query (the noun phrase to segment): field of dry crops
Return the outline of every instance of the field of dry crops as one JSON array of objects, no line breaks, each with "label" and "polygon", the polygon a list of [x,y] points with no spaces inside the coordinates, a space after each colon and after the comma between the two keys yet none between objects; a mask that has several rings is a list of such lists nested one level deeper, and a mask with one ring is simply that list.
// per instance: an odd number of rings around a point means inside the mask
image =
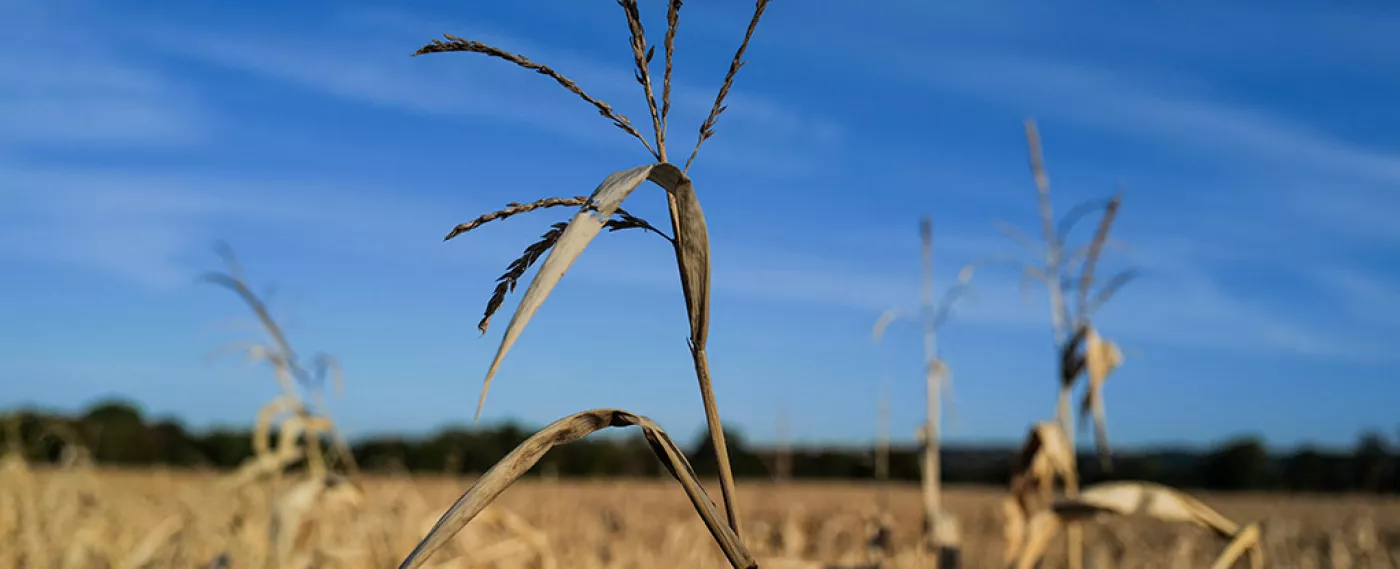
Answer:
[{"label": "field of dry crops", "polygon": [[[306,510],[301,524],[295,521],[294,479],[229,491],[215,474],[161,471],[36,471],[26,477],[29,493],[7,492],[0,509],[0,565],[7,567],[270,567],[395,567],[471,481],[444,477],[379,476],[366,478],[362,494],[347,493]],[[431,567],[553,567],[724,567],[728,565],[678,486],[671,480],[544,481],[531,479],[513,486],[481,517],[432,558]],[[741,486],[745,540],[765,567],[883,566],[916,568],[921,512],[918,486],[878,487],[853,483],[750,483]],[[1400,567],[1400,501],[1350,497],[1298,497],[1275,495],[1209,495],[1203,497],[1232,519],[1263,519],[1269,567]],[[1223,546],[1214,535],[1190,526],[1136,519],[1128,524],[1090,525],[1086,532],[1086,565],[1094,567],[1206,567]],[[963,567],[1002,567],[1002,488],[947,488],[944,505],[961,520]],[[881,503],[887,503],[888,547],[876,547]],[[1053,548],[1043,567],[1062,567],[1062,549]],[[278,542],[291,556],[277,564]]]},{"label": "field of dry crops", "polygon": [[[455,227],[448,240],[491,222],[547,208],[577,208],[568,221],[555,223],[500,276],[477,328],[483,333],[519,280],[542,259],[509,322],[483,381],[477,414],[506,355],[573,262],[602,231],[643,230],[672,245],[685,303],[689,348],[719,478],[702,491],[683,451],[652,421],[624,410],[594,409],[562,418],[533,435],[489,470],[467,496],[470,479],[360,475],[356,460],[321,396],[328,381],[338,385],[339,365],[327,354],[301,359],[227,247],[221,250],[227,268],[203,278],[240,296],[267,332],[267,341],[229,345],[271,368],[282,391],[256,414],[251,458],[230,476],[207,472],[94,469],[91,435],[52,433],[64,443],[63,469],[32,470],[19,418],[11,417],[0,467],[0,567],[217,568],[403,567],[590,568],[733,567],[737,569],[933,568],[929,553],[953,554],[948,567],[1037,567],[1072,567],[1264,568],[1400,568],[1400,503],[1351,497],[1193,496],[1150,483],[1116,482],[1080,487],[1072,399],[1080,391],[1079,417],[1093,419],[1098,457],[1106,472],[1113,459],[1107,437],[1104,384],[1126,358],[1113,339],[1096,327],[1097,310],[1138,273],[1133,268],[1103,275],[1096,271],[1124,194],[1076,206],[1056,220],[1034,120],[1024,124],[1044,239],[1039,245],[1017,229],[1010,232],[1033,254],[1029,262],[1009,261],[1025,277],[1045,284],[1056,356],[1058,394],[1053,414],[1036,418],[1018,454],[1010,488],[942,488],[939,424],[949,368],[937,349],[937,331],[979,264],[967,265],[942,297],[934,296],[932,221],[921,221],[923,284],[918,317],[924,336],[926,416],[920,433],[922,485],[735,483],[707,357],[711,287],[709,230],[689,168],[704,141],[711,138],[767,0],[755,0],[754,12],[688,159],[671,163],[666,143],[672,61],[681,0],[668,1],[660,96],[653,90],[650,68],[656,46],[646,41],[637,0],[619,0],[631,34],[631,58],[650,113],[653,138],[559,72],[508,50],[445,34],[416,53],[479,53],[549,77],[643,145],[650,157],[607,176],[590,195],[515,202]],[[675,480],[525,481],[496,497],[551,449],[608,427],[638,427]],[[648,181],[666,193],[670,223],[654,225],[621,209],[624,200]],[[1068,243],[1069,232],[1080,219],[1102,210],[1093,239],[1084,247]],[[874,336],[904,311],[895,308],[875,323]],[[887,474],[888,455],[877,453],[877,478]]]}]

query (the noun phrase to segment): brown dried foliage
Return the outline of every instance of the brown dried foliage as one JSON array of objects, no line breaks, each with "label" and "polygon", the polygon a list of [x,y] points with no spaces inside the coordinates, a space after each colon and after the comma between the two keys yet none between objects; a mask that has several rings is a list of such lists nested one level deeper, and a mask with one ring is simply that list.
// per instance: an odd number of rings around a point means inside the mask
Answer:
[{"label": "brown dried foliage", "polygon": [[698,139],[695,147],[683,170],[688,171],[696,156],[701,145],[715,133],[714,128],[717,123],[718,117],[725,111],[724,101],[738,71],[747,62],[742,59],[758,23],[768,4],[768,0],[757,0],[755,4],[755,10],[746,31],[744,38],[733,59],[710,113],[700,127]]},{"label": "brown dried foliage", "polygon": [[412,569],[423,566],[431,554],[446,545],[450,539],[512,484],[528,471],[555,446],[572,442],[594,432],[610,427],[639,426],[653,451],[670,473],[682,486],[691,502],[732,566],[738,569],[757,568],[756,562],[736,533],[726,525],[715,509],[715,505],[703,488],[683,452],[663,430],[648,418],[617,409],[598,409],[575,414],[559,420],[536,433],[499,461],[469,488],[443,515],[428,534],[400,565],[400,569]]},{"label": "brown dried foliage", "polygon": [[[483,335],[487,332],[491,318],[497,311],[503,302],[506,295],[514,291],[519,280],[529,268],[537,262],[541,255],[552,248],[568,226],[568,222],[555,222],[546,233],[542,234],[539,240],[527,246],[520,257],[512,261],[504,274],[497,279],[498,284],[488,302],[483,317],[479,322],[477,328]],[[611,232],[626,229],[641,229],[650,231],[670,241],[671,238],[647,222],[619,208],[616,213],[618,219],[609,219],[604,226]],[[586,197],[567,201],[587,201]]]},{"label": "brown dried foliage", "polygon": [[[358,468],[348,442],[334,424],[320,396],[327,374],[331,375],[338,389],[343,381],[337,360],[328,354],[314,355],[311,365],[314,371],[310,371],[299,362],[283,330],[272,316],[266,304],[246,283],[240,266],[227,244],[220,244],[216,251],[223,257],[227,267],[226,272],[210,271],[201,276],[203,280],[233,291],[248,305],[273,341],[272,346],[255,343],[248,347],[249,356],[255,360],[262,360],[270,364],[284,393],[268,405],[272,414],[288,411],[297,419],[310,422],[324,422],[328,427],[306,438],[306,450],[310,465],[319,477],[324,474],[327,462],[322,457],[320,434],[324,432],[330,436],[336,452],[334,457],[341,461],[352,478],[358,478]],[[299,380],[309,391],[317,408],[308,407],[294,385]],[[267,445],[262,435],[253,441],[255,447]],[[259,420],[264,420],[264,413],[260,413]]]},{"label": "brown dried foliage", "polygon": [[508,203],[506,208],[484,214],[470,221],[457,225],[444,237],[445,242],[489,222],[506,219],[512,216],[544,208],[561,207],[578,207],[587,202],[587,196],[576,196],[572,198],[553,197],[544,198],[525,204],[514,202]]},{"label": "brown dried foliage", "polygon": [[672,63],[674,52],[674,42],[679,22],[679,12],[684,0],[670,0],[668,4],[668,13],[667,18],[668,26],[664,41],[665,60],[664,64],[662,105],[661,116],[661,140],[665,139],[667,131],[667,118],[670,108],[670,102]]},{"label": "brown dried foliage", "polygon": [[[1088,300],[1095,267],[1121,202],[1121,191],[1108,201],[1097,232],[1088,247],[1084,249],[1078,275],[1078,312],[1071,316],[1065,290],[1075,286],[1075,277],[1069,270],[1080,254],[1066,255],[1065,244],[1069,233],[1077,221],[1099,206],[1094,202],[1076,207],[1056,224],[1038,128],[1033,120],[1027,119],[1024,124],[1029,156],[1029,162],[1036,188],[1044,242],[1041,247],[1031,246],[1032,250],[1043,254],[1042,266],[1023,265],[1022,275],[1034,275],[1044,282],[1048,292],[1054,338],[1059,348],[1059,390],[1056,408],[1056,419],[1067,438],[1073,434],[1070,405],[1071,392],[1086,365],[1086,357],[1079,354],[1080,347],[1091,332],[1097,338],[1088,321],[1092,308],[1102,304],[1135,273],[1127,272],[1111,280],[1112,288],[1097,296],[1092,306]],[[1104,470],[1111,470],[1103,418],[1101,388],[1106,374],[1097,381],[1092,381],[1084,402],[1094,408],[1097,441]],[[1070,521],[1066,544],[1071,569],[1079,569],[1082,563],[1082,534],[1078,522]],[[1078,493],[1077,482],[1067,482],[1066,493],[1072,497]],[[1024,234],[1012,232],[1013,239]]]},{"label": "brown dried foliage", "polygon": [[1059,500],[1051,508],[1035,514],[1030,520],[1024,535],[1025,542],[1007,543],[1009,550],[1015,550],[1013,566],[1019,569],[1030,569],[1038,563],[1053,536],[1062,525],[1090,521],[1108,515],[1124,517],[1140,515],[1165,522],[1190,524],[1210,530],[1228,542],[1227,548],[1210,564],[1211,569],[1229,569],[1245,554],[1252,569],[1263,569],[1264,553],[1261,542],[1261,531],[1257,524],[1240,525],[1196,499],[1177,490],[1157,484],[1131,481],[1118,481],[1101,484],[1088,488],[1077,498]]},{"label": "brown dried foliage", "polygon": [[[479,53],[503,59],[555,79],[559,84],[597,107],[602,115],[612,118],[615,124],[640,140],[659,162],[613,173],[598,187],[569,222],[552,226],[539,240],[528,247],[522,257],[513,262],[499,281],[478,328],[484,332],[490,319],[521,276],[545,251],[549,252],[516,309],[487,372],[476,414],[479,418],[491,381],[509,349],[566,271],[603,227],[613,231],[638,227],[662,234],[643,220],[620,210],[619,205],[647,179],[665,188],[674,237],[669,237],[675,252],[690,324],[689,345],[719,469],[721,487],[729,529],[737,535],[740,531],[732,471],[710,379],[706,348],[709,319],[710,272],[708,235],[702,210],[685,170],[668,163],[665,145],[665,118],[669,112],[670,79],[681,0],[669,1],[665,70],[660,108],[651,86],[649,66],[655,48],[648,48],[636,0],[618,0],[628,23],[636,79],[643,88],[655,130],[656,150],[612,107],[586,94],[577,84],[552,69],[515,54],[481,43],[444,34],[448,41],[435,40],[415,54],[455,51]],[[703,141],[713,135],[713,128],[757,24],[768,0],[757,0],[753,16],[708,118],[700,128],[701,135],[685,166],[692,164]],[[535,209],[576,203],[563,198],[551,198],[527,204],[514,204],[506,210],[490,213],[453,229],[448,239],[488,222]]]},{"label": "brown dried foliage", "polygon": [[449,34],[443,34],[447,41],[435,40],[416,51],[414,56],[432,53],[459,52],[479,53],[509,61],[519,66],[549,77],[566,89],[596,107],[601,115],[612,120],[616,126],[639,140],[654,157],[659,155],[625,116],[614,110],[612,106],[588,94],[576,83],[548,66],[534,62],[524,56],[500,49],[481,42],[460,38]]},{"label": "brown dried foliage", "polygon": [[[487,332],[491,318],[500,307],[506,295],[514,291],[519,280],[530,267],[535,264],[542,255],[553,247],[567,226],[569,222],[556,222],[539,240],[527,246],[520,257],[512,261],[503,275],[497,278],[497,285],[487,304],[484,314],[477,327],[483,335]],[[576,196],[571,198],[545,198],[526,204],[512,202],[504,209],[482,215],[475,219],[458,225],[444,239],[449,240],[489,222],[540,209],[563,206],[570,207],[580,207],[588,204],[589,198],[585,196]],[[626,229],[641,229],[650,231],[669,241],[674,240],[646,221],[618,207],[615,212],[617,218],[608,220],[605,225],[610,232]]]},{"label": "brown dried foliage", "polygon": [[629,27],[631,45],[636,68],[635,77],[643,89],[653,124],[658,160],[666,155],[664,133],[655,95],[652,88],[649,71],[649,64],[654,55],[654,46],[648,50],[643,26],[641,22],[637,0],[618,0],[618,4],[622,7]]}]

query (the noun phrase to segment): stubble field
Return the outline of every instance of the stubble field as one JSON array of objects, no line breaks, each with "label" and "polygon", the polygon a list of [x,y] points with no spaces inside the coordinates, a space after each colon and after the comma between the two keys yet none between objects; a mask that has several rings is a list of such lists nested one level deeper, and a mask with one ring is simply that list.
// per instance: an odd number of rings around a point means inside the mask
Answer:
[{"label": "stubble field", "polygon": [[[12,477],[0,497],[0,564],[6,567],[394,567],[472,480],[437,476],[370,476],[359,493],[346,486],[321,497],[314,508],[298,511],[295,479],[229,490],[214,473],[163,471],[37,471]],[[531,478],[514,486],[429,563],[435,567],[556,568],[727,567],[723,557],[678,486],[669,480],[548,481]],[[783,484],[747,481],[740,488],[745,537],[764,567],[923,567],[916,548],[921,515],[918,486],[807,482]],[[1400,501],[1351,496],[1199,494],[1225,515],[1238,520],[1263,520],[1269,567],[1400,567]],[[1146,520],[1090,525],[1086,531],[1086,564],[1095,567],[1207,567],[1224,544],[1204,530]],[[943,500],[961,523],[963,567],[1001,567],[1003,546],[1000,488],[949,487]],[[1043,567],[1063,567],[1063,545],[1057,539]],[[882,517],[888,530],[887,547],[877,546]]]}]

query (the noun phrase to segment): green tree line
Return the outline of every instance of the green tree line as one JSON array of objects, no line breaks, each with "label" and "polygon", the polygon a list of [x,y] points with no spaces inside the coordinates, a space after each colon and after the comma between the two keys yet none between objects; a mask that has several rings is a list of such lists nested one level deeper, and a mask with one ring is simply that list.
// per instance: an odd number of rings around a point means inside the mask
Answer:
[{"label": "green tree line", "polygon": [[[1119,479],[1146,480],[1183,488],[1235,491],[1349,492],[1400,493],[1399,447],[1377,432],[1363,433],[1351,449],[1299,448],[1286,453],[1271,452],[1259,438],[1246,437],[1229,440],[1207,449],[1154,450],[1116,453],[1113,472],[1103,473],[1091,452],[1080,455],[1080,471],[1086,482]],[[67,438],[77,437],[99,464],[122,466],[157,466],[224,469],[234,468],[252,455],[250,428],[216,428],[194,433],[175,420],[148,421],[135,404],[106,400],[75,416],[33,411],[17,411],[19,438],[27,458],[35,462],[54,462],[60,459]],[[508,423],[477,427],[449,426],[422,437],[371,436],[361,438],[352,445],[358,463],[366,470],[471,474],[483,472],[535,430],[518,424]],[[601,433],[553,450],[533,471],[567,477],[653,477],[666,475],[643,438],[637,433],[605,435]],[[799,479],[874,479],[874,448],[798,446],[790,450],[791,477]],[[950,483],[1007,485],[1017,449],[1013,447],[944,445],[943,478]],[[771,477],[777,462],[776,449],[749,444],[739,431],[728,433],[735,476],[749,478]],[[895,445],[889,457],[889,476],[893,481],[914,482],[919,478],[920,459],[916,447]],[[716,473],[709,437],[698,431],[686,451],[698,473]]]}]

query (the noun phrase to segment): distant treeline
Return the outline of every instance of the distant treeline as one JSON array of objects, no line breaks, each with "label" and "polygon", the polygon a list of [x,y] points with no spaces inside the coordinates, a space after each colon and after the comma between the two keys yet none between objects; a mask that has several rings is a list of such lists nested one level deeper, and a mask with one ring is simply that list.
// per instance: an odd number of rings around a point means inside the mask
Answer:
[{"label": "distant treeline", "polygon": [[[1237,438],[1203,451],[1182,450],[1115,453],[1114,472],[1103,474],[1091,452],[1080,455],[1080,471],[1086,482],[1114,479],[1148,480],[1183,488],[1223,490],[1277,490],[1319,492],[1400,492],[1400,469],[1395,468],[1400,449],[1378,433],[1367,433],[1349,450],[1304,449],[1273,455],[1258,438]],[[80,438],[98,463],[113,465],[159,465],[224,469],[235,467],[251,456],[251,429],[218,429],[192,433],[177,421],[163,420],[149,423],[136,406],[122,401],[102,402],[76,417],[19,410],[21,439],[30,461],[58,461],[64,445],[63,433]],[[353,442],[354,454],[362,469],[467,474],[483,472],[535,430],[514,424],[475,427],[447,427],[423,438],[369,437]],[[638,433],[592,437],[556,448],[533,470],[567,477],[662,476],[665,471]],[[1017,449],[1013,447],[975,447],[944,444],[942,467],[945,482],[1007,485]],[[790,470],[792,478],[874,479],[873,449],[797,447],[790,451]],[[778,460],[776,450],[748,445],[740,432],[730,432],[728,441],[736,477],[771,477]],[[889,471],[892,480],[917,481],[920,465],[916,447],[897,446],[890,450]],[[716,472],[707,437],[697,432],[687,449],[694,468],[703,475]]]}]

